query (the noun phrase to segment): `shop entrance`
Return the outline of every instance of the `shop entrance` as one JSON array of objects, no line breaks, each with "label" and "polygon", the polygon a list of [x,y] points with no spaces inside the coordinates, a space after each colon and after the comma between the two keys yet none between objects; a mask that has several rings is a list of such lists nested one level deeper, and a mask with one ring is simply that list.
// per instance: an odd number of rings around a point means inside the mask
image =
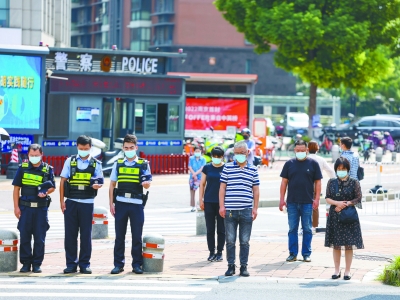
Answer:
[{"label": "shop entrance", "polygon": [[102,138],[103,141],[106,145],[109,150],[113,150],[114,146],[113,143],[116,138],[124,137],[127,133],[134,133],[134,99],[122,98],[103,98]]}]

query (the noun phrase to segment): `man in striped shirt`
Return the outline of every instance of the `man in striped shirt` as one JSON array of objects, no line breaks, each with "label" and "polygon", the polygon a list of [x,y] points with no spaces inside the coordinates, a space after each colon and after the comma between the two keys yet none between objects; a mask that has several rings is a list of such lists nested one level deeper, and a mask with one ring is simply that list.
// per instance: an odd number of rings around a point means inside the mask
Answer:
[{"label": "man in striped shirt", "polygon": [[220,215],[225,218],[226,242],[228,269],[224,276],[232,276],[235,272],[235,257],[237,229],[239,225],[239,232],[240,250],[239,255],[241,267],[240,270],[240,276],[249,276],[247,269],[248,258],[249,254],[249,242],[251,234],[252,222],[256,219],[259,200],[259,179],[257,169],[254,165],[248,163],[247,158],[250,152],[245,141],[239,141],[234,146],[234,161],[226,164],[221,175],[221,181],[219,193]]}]

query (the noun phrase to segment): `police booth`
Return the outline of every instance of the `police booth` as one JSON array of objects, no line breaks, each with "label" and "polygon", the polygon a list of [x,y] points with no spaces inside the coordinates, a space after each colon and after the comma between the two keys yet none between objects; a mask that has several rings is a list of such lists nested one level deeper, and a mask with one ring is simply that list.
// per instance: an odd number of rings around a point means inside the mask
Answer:
[{"label": "police booth", "polygon": [[[13,149],[17,149],[20,159],[26,156],[28,146],[34,142],[40,142],[43,136],[44,130],[44,123],[45,75],[45,62],[46,56],[49,52],[48,47],[11,45],[0,45],[0,127],[4,128],[10,135],[10,140],[1,140],[1,144],[0,153],[10,153]],[[6,162],[1,166],[4,168]]]},{"label": "police booth", "polygon": [[186,54],[177,53],[141,52],[72,48],[49,48],[50,52],[46,59],[47,79],[47,97],[45,135],[43,143],[47,155],[70,155],[76,152],[75,140],[79,135],[84,134],[102,140],[109,150],[113,150],[115,139],[123,137],[128,133],[133,133],[138,137],[140,150],[148,154],[162,154],[181,153],[184,130],[184,121],[183,117],[185,106],[185,82],[183,77],[167,75],[168,67],[171,59],[184,59]]}]

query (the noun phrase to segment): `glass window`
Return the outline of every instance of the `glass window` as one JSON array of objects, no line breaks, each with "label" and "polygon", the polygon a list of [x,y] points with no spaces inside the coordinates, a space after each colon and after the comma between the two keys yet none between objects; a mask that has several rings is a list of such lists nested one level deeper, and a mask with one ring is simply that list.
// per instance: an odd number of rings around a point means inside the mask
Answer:
[{"label": "glass window", "polygon": [[0,9],[9,9],[9,1],[7,0],[0,0]]},{"label": "glass window", "polygon": [[373,120],[367,120],[360,122],[358,125],[358,127],[369,127],[373,126]]},{"label": "glass window", "polygon": [[168,122],[168,104],[163,103],[159,103],[158,105],[157,112],[157,133],[167,133],[168,127],[167,128]]},{"label": "glass window", "polygon": [[132,11],[136,11],[141,9],[141,4],[142,0],[132,0]]},{"label": "glass window", "polygon": [[376,127],[389,127],[391,126],[391,122],[390,121],[380,120],[376,120]]},{"label": "glass window", "polygon": [[169,133],[174,132],[179,132],[179,105],[170,105],[169,108]]},{"label": "glass window", "polygon": [[122,114],[121,127],[122,129],[126,129],[128,128],[127,124],[128,118],[128,103],[124,102],[122,104]]},{"label": "glass window", "polygon": [[146,105],[145,124],[145,129],[147,133],[151,132],[154,133],[156,132],[157,112],[157,105],[153,104],[148,104]]},{"label": "glass window", "polygon": [[4,9],[0,8],[0,28],[3,27],[8,27],[9,25],[9,11],[8,9]]},{"label": "glass window", "polygon": [[250,74],[252,71],[252,62],[249,58],[248,60],[247,58],[245,68],[245,72],[246,74]]},{"label": "glass window", "polygon": [[389,122],[391,123],[391,127],[400,127],[400,123],[396,122]]},{"label": "glass window", "polygon": [[103,129],[111,129],[112,127],[113,106],[113,103],[111,102],[104,102],[103,121]]},{"label": "glass window", "polygon": [[135,133],[143,133],[143,120],[144,110],[143,112],[144,104],[142,103],[136,103],[135,106]]}]

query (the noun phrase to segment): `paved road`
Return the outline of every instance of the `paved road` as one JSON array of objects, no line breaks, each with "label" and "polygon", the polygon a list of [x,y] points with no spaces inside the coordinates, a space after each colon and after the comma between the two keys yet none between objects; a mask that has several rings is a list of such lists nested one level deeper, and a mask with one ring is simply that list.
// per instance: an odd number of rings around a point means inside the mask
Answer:
[{"label": "paved road", "polygon": [[399,299],[400,292],[398,288],[376,284],[361,284],[349,282],[326,280],[303,280],[252,278],[240,278],[236,277],[230,278],[222,277],[212,280],[138,280],[86,279],[74,277],[76,278],[54,278],[50,279],[44,278],[0,278],[0,299],[54,299],[74,299],[78,298],[93,299],[192,299],[204,300],[215,299],[221,300],[244,299],[292,299],[303,300],[318,299],[331,300],[364,299],[368,300],[381,299]]}]

